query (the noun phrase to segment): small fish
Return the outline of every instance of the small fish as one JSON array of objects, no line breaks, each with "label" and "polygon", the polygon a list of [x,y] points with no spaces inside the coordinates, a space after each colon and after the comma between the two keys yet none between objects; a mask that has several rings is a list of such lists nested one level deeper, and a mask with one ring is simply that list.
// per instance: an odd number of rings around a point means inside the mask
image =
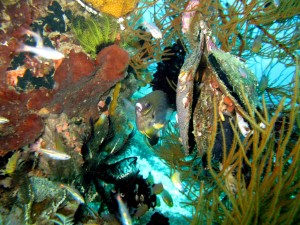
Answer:
[{"label": "small fish", "polygon": [[1,170],[0,173],[0,174],[4,175],[6,174],[10,176],[11,175],[14,173],[17,167],[19,158],[20,158],[21,154],[21,152],[20,151],[16,151],[9,159],[6,165],[5,170]]},{"label": "small fish", "polygon": [[106,114],[104,113],[103,112],[95,123],[94,125],[96,129],[101,127],[108,119]]},{"label": "small fish", "polygon": [[36,151],[42,154],[44,154],[48,156],[53,159],[58,160],[69,160],[71,157],[67,154],[60,152],[56,150],[48,149],[40,148]]},{"label": "small fish", "polygon": [[60,187],[65,189],[78,203],[83,204],[85,203],[85,201],[81,194],[75,189],[69,186],[62,184],[60,184]]},{"label": "small fish", "polygon": [[171,180],[173,184],[178,190],[183,191],[184,189],[183,190],[183,185],[180,177],[180,173],[178,171],[176,172],[171,176]]},{"label": "small fish", "polygon": [[133,224],[132,221],[131,217],[128,211],[127,207],[123,201],[119,193],[116,195],[116,199],[119,207],[119,211],[121,218],[120,217],[121,223],[123,225],[131,225]]},{"label": "small fish", "polygon": [[259,52],[262,46],[262,35],[257,35],[254,40],[252,46],[252,51],[255,53]]},{"label": "small fish", "polygon": [[146,204],[140,204],[142,205],[138,206],[137,210],[134,215],[135,218],[138,218],[144,215],[149,209],[148,205]]},{"label": "small fish", "polygon": [[263,74],[259,82],[257,89],[259,95],[263,94],[264,91],[268,88],[269,78],[268,76],[264,74],[264,76]]},{"label": "small fish", "polygon": [[0,126],[1,124],[5,124],[9,122],[10,122],[9,119],[6,118],[2,116],[0,116]]},{"label": "small fish", "polygon": [[143,26],[145,27],[147,31],[151,33],[152,36],[156,39],[161,39],[162,37],[162,33],[158,27],[153,23],[149,23],[145,21],[144,23],[143,21]]},{"label": "small fish", "polygon": [[169,105],[166,93],[162,91],[158,90],[150,93],[142,98],[138,99],[135,107],[136,117],[136,122],[138,130],[148,138],[151,145],[155,145],[158,141],[159,133],[162,128],[166,125],[169,109]]},{"label": "small fish", "polygon": [[190,0],[188,3],[188,4],[185,9],[185,12],[183,12],[182,17],[182,32],[184,33],[188,33],[190,28],[190,25],[196,12],[195,9],[193,12],[193,9],[197,8],[197,7],[199,4],[199,0]]},{"label": "small fish", "polygon": [[64,58],[64,55],[58,51],[52,48],[44,46],[43,43],[43,41],[40,35],[34,32],[29,30],[25,30],[24,33],[34,37],[32,38],[34,38],[36,42],[36,46],[31,46],[24,44],[23,43],[17,51],[20,52],[30,52],[35,54],[38,56],[43,57],[47,59],[58,60],[62,60],[60,59]]},{"label": "small fish", "polygon": [[22,32],[22,34],[26,34],[33,37],[36,43],[36,47],[40,48],[44,46],[43,44],[43,40],[41,36],[39,36],[41,35],[37,33],[26,29],[25,28]]},{"label": "small fish", "polygon": [[156,198],[156,207],[160,207],[161,205],[161,203],[160,198]]},{"label": "small fish", "polygon": [[164,190],[161,194],[163,200],[169,207],[173,207],[174,204],[173,201],[172,197],[168,191]]},{"label": "small fish", "polygon": [[147,182],[152,185],[153,183],[154,185],[154,177],[150,171],[147,178]]},{"label": "small fish", "polygon": [[164,188],[162,183],[157,183],[159,184],[153,184],[152,187],[152,193],[156,195],[162,193],[164,189]]}]

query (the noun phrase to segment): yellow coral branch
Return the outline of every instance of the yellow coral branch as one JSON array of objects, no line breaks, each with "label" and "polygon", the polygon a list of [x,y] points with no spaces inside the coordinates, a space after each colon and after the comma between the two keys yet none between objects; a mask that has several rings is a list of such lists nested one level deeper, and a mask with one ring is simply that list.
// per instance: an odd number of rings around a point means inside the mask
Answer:
[{"label": "yellow coral branch", "polygon": [[111,103],[110,104],[109,111],[109,115],[113,116],[115,115],[116,107],[117,107],[117,103],[119,95],[121,88],[121,82],[120,82],[116,84],[113,94],[113,99]]}]

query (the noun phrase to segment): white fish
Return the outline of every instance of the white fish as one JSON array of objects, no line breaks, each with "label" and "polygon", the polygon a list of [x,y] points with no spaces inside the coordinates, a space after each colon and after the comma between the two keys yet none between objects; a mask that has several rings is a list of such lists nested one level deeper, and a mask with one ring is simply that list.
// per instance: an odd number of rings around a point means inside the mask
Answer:
[{"label": "white fish", "polygon": [[36,43],[36,47],[41,47],[45,46],[43,44],[43,40],[41,36],[39,36],[41,35],[37,33],[26,29],[24,29],[22,33],[25,34],[26,34],[33,37]]},{"label": "white fish", "polygon": [[53,159],[58,160],[69,160],[71,157],[67,154],[50,149],[49,149],[40,148],[36,151],[42,154],[44,154],[48,156]]},{"label": "white fish", "polygon": [[123,201],[119,193],[116,195],[116,199],[118,203],[119,208],[119,212],[121,216],[121,224],[124,225],[131,225],[133,224],[132,221],[131,217],[128,211],[127,207]]},{"label": "white fish", "polygon": [[60,187],[63,188],[68,191],[71,196],[78,202],[82,204],[86,203],[85,202],[85,201],[81,194],[75,189],[69,186],[62,184],[60,184]]},{"label": "white fish", "polygon": [[149,23],[145,21],[144,23],[143,21],[143,26],[145,27],[148,32],[150,32],[153,37],[157,39],[161,39],[162,37],[162,33],[158,27],[153,23]]},{"label": "white fish", "polygon": [[0,116],[0,124],[5,124],[9,122],[9,119],[8,119],[4,117]]},{"label": "white fish", "polygon": [[35,54],[38,56],[46,58],[46,59],[59,60],[65,57],[64,56],[61,52],[49,47],[45,47],[43,44],[43,41],[40,35],[34,32],[29,30],[25,30],[24,33],[29,35],[33,37],[34,38],[36,42],[36,46],[31,46],[24,44],[23,43],[17,51],[20,52],[30,52]]},{"label": "white fish", "polygon": [[64,55],[56,50],[48,47],[35,47],[23,44],[18,50],[20,52],[30,52],[35,54],[39,56],[47,59],[58,60],[64,58]]}]

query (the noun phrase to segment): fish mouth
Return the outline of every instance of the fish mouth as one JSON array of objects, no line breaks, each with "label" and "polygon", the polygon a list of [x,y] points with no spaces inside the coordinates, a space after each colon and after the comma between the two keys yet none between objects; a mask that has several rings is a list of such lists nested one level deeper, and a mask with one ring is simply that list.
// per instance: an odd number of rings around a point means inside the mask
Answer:
[{"label": "fish mouth", "polygon": [[138,104],[137,102],[135,106],[136,110],[136,111],[141,112],[143,108],[141,103],[138,102]]},{"label": "fish mouth", "polygon": [[152,109],[152,106],[148,107],[149,108],[143,107],[141,103],[137,102],[136,105],[136,112],[139,113],[139,114],[144,116],[150,113]]}]

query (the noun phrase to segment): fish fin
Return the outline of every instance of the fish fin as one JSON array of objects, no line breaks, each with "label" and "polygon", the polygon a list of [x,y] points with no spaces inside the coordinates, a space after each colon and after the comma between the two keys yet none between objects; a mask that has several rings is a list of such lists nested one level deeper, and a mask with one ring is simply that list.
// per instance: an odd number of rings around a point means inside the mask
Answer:
[{"label": "fish fin", "polygon": [[29,46],[25,44],[20,44],[20,46],[17,50],[16,48],[16,52],[19,52],[17,53],[22,52],[28,52],[30,47],[31,46]]},{"label": "fish fin", "polygon": [[40,48],[44,46],[43,44],[43,40],[40,34],[40,33],[35,32],[27,29],[23,29],[22,34],[26,34],[34,38],[34,39],[36,43],[36,47]]},{"label": "fish fin", "polygon": [[165,126],[165,123],[154,123],[153,126],[156,130],[159,130]]}]

